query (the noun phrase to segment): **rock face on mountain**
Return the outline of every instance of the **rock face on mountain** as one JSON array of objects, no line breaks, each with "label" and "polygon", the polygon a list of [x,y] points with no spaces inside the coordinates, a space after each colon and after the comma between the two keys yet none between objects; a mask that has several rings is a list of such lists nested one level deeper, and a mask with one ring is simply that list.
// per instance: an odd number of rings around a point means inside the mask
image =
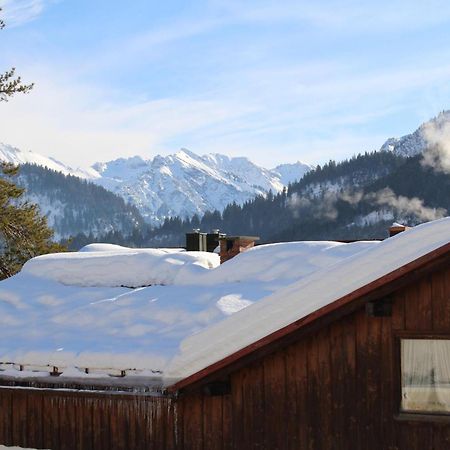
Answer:
[{"label": "rock face on mountain", "polygon": [[216,210],[222,211],[229,203],[242,204],[258,195],[264,195],[269,191],[280,192],[289,181],[300,179],[311,167],[301,163],[283,166],[283,174],[277,170],[270,170],[259,167],[243,156],[233,158],[218,154],[200,156],[184,148],[176,153],[165,157],[159,156],[149,160],[136,157],[95,164],[93,168],[99,175],[92,181],[119,195],[137,207],[149,223],[154,224],[160,223],[166,217],[178,216],[184,218],[191,217],[195,214],[202,215],[205,211]]},{"label": "rock face on mountain", "polygon": [[398,155],[408,157],[417,155],[421,153],[426,149],[428,144],[427,142],[426,131],[431,126],[438,128],[441,128],[444,124],[448,124],[450,121],[450,110],[442,112],[437,116],[429,121],[424,123],[414,132],[398,138],[393,137],[388,139],[379,150],[384,151],[392,151]]}]

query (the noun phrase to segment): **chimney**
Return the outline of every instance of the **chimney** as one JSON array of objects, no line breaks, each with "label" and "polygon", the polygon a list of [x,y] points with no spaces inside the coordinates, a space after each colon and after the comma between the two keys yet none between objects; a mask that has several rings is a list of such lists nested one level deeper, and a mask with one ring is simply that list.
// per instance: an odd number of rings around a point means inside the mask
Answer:
[{"label": "chimney", "polygon": [[394,222],[389,229],[389,237],[392,237],[400,233],[409,229],[411,228],[409,227],[396,222]]},{"label": "chimney", "polygon": [[207,251],[213,253],[218,246],[219,246],[219,240],[227,236],[226,235],[225,233],[220,233],[220,229],[214,229],[209,233],[207,234],[206,239]]},{"label": "chimney", "polygon": [[220,238],[220,263],[222,264],[237,255],[253,247],[254,247],[256,241],[259,240],[259,237],[253,236],[228,236],[226,237]]},{"label": "chimney", "polygon": [[195,229],[191,232],[186,234],[186,251],[207,251],[207,234],[200,232],[200,229]]}]

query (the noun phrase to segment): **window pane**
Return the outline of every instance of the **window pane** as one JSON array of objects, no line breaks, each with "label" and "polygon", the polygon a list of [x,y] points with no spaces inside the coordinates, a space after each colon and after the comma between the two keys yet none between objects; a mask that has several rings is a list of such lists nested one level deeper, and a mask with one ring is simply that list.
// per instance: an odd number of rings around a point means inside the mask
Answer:
[{"label": "window pane", "polygon": [[402,397],[401,407],[403,411],[422,412],[450,412],[450,340],[445,339],[401,339],[401,346]]}]

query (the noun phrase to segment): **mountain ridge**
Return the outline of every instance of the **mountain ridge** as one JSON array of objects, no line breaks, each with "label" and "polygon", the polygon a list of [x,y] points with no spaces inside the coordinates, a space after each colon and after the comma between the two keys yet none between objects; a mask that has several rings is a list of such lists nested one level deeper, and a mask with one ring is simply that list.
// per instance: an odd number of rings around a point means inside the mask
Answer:
[{"label": "mountain ridge", "polygon": [[116,159],[111,161],[94,163],[89,169],[73,169],[61,162],[32,152],[26,152],[4,144],[0,148],[0,159],[19,164],[29,163],[47,167],[67,175],[74,175],[98,185],[123,198],[126,202],[136,206],[148,223],[155,225],[162,223],[166,217],[179,216],[185,218],[191,217],[196,214],[201,215],[210,210],[222,210],[230,203],[242,204],[258,195],[265,195],[270,191],[279,192],[290,183],[301,178],[312,166],[300,162],[278,166],[278,170],[268,169],[258,166],[245,157],[231,157],[220,154],[199,155],[184,148],[173,154],[145,159],[140,156]]}]

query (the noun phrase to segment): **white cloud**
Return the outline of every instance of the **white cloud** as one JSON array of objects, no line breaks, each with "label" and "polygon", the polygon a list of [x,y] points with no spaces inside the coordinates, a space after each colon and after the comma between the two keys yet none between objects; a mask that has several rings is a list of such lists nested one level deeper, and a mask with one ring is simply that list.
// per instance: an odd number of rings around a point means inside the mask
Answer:
[{"label": "white cloud", "polygon": [[[417,94],[433,86],[445,86],[450,76],[450,65],[442,64],[450,55],[440,48],[428,51],[418,67],[416,54],[408,61],[405,55],[387,64],[364,66],[369,61],[333,53],[334,60],[326,55],[277,59],[275,53],[296,46],[290,41],[292,29],[303,31],[303,27],[288,27],[286,32],[246,36],[237,46],[231,33],[208,40],[217,28],[244,23],[264,24],[269,30],[269,22],[291,21],[326,28],[326,37],[361,31],[369,23],[395,30],[405,17],[394,13],[407,3],[395,1],[383,6],[366,5],[362,7],[353,1],[319,3],[289,0],[282,4],[271,1],[212,0],[195,18],[190,12],[172,19],[165,24],[149,21],[149,31],[134,34],[118,34],[115,42],[93,40],[91,47],[56,54],[59,61],[46,61],[45,51],[35,51],[46,70],[32,72],[29,62],[31,51],[16,52],[4,57],[6,66],[17,66],[25,81],[36,81],[36,88],[29,96],[17,97],[6,105],[0,105],[0,140],[56,157],[73,165],[137,154],[150,156],[157,152],[172,152],[182,145],[200,152],[218,151],[236,155],[245,154],[261,164],[269,166],[281,161],[304,160],[312,164],[379,147],[388,136],[373,125],[408,108],[417,115],[418,105]],[[11,13],[16,11],[16,24],[35,18],[51,0],[5,0]],[[411,26],[419,26],[419,16],[428,24],[450,16],[443,3],[439,13],[416,4],[404,9]],[[120,82],[121,92],[108,92],[100,83],[110,86]],[[199,48],[188,40],[200,35],[205,38]],[[422,102],[423,119],[433,114],[435,109],[425,110]],[[91,86],[81,84],[81,79],[90,80]],[[436,108],[442,108],[442,94]],[[141,99],[131,98],[133,91]]]},{"label": "white cloud", "polygon": [[87,165],[96,161],[107,160],[121,156],[132,156],[138,154],[149,157],[164,149],[165,142],[176,136],[236,119],[250,111],[230,102],[217,103],[211,100],[172,98],[156,100],[116,103],[109,101],[108,93],[99,89],[77,84],[70,80],[55,79],[41,74],[33,74],[29,72],[27,76],[36,81],[36,87],[30,95],[15,97],[13,101],[0,107],[0,140],[19,147],[55,157],[73,165]]},{"label": "white cloud", "polygon": [[[340,159],[361,151],[375,150],[387,136],[364,130],[364,125],[395,110],[392,105],[401,103],[401,97],[418,86],[449,78],[450,67],[427,67],[418,72],[405,69],[395,72],[381,69],[373,74],[350,73],[349,69],[338,65],[318,63],[299,67],[287,67],[283,70],[236,72],[232,80],[225,74],[216,78],[216,88],[181,96],[146,100],[126,99],[105,87],[83,85],[71,75],[64,76],[62,72],[48,67],[44,70],[28,68],[23,78],[36,82],[36,88],[28,96],[17,96],[9,104],[0,105],[0,140],[15,146],[53,156],[74,166],[138,154],[149,157],[157,153],[170,153],[183,146],[199,152],[222,152],[235,155],[246,155],[265,166],[271,166],[280,161],[296,161],[300,159],[313,164],[326,161],[331,158]],[[331,70],[335,74],[333,80],[326,76]],[[380,91],[390,95],[380,96]]]},{"label": "white cloud", "polygon": [[313,2],[306,0],[285,0],[281,3],[271,0],[250,0],[243,2],[239,0],[208,0],[210,10],[226,18],[227,23],[252,23],[256,24],[295,23],[326,30],[327,34],[337,32],[342,35],[377,33],[384,31],[397,32],[424,28],[446,22],[450,17],[450,4],[445,0],[412,1],[408,0],[398,0],[371,2],[362,2],[358,0],[322,0],[318,2]]},{"label": "white cloud", "polygon": [[0,8],[2,8],[2,14],[8,27],[15,27],[31,21],[37,18],[42,13],[44,9],[51,0],[0,0]]}]

